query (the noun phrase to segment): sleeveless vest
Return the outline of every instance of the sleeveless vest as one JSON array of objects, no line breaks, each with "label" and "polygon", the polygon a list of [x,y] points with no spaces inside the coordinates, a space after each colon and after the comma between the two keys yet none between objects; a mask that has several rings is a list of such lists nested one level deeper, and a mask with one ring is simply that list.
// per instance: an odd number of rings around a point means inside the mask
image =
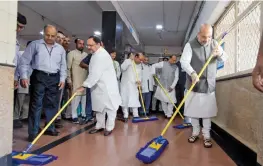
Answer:
[{"label": "sleeveless vest", "polygon": [[169,62],[165,61],[163,63],[163,67],[161,71],[161,74],[160,81],[164,88],[168,89],[172,84],[175,78],[175,72],[177,68],[177,65],[175,64],[170,64]]},{"label": "sleeveless vest", "polygon": [[[196,37],[195,39],[189,42],[192,50],[192,58],[190,64],[197,74],[199,74],[202,68],[211,55],[211,54],[213,50],[216,46],[216,42],[217,41],[213,40],[206,46],[202,46],[198,41]],[[211,93],[215,91],[216,81],[217,66],[217,62],[216,58],[215,58],[210,61],[210,62],[208,66],[204,71],[200,78],[199,77],[200,80],[195,86],[193,89],[193,92],[204,93]],[[190,90],[191,84],[192,86],[191,76],[187,75],[186,78],[186,89]]]}]

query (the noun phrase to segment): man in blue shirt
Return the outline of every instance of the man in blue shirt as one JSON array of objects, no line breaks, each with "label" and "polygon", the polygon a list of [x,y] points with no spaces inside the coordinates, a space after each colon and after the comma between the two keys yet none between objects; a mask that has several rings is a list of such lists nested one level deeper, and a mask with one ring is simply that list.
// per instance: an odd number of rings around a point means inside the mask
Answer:
[{"label": "man in blue shirt", "polygon": [[[41,112],[43,106],[46,115],[46,119],[47,123],[52,119],[57,112],[57,106],[59,101],[58,95],[58,91],[64,87],[66,76],[66,60],[65,51],[63,47],[55,42],[57,33],[57,28],[51,25],[44,26],[44,39],[33,41],[26,49],[22,57],[19,65],[19,69],[21,80],[20,82],[22,87],[26,88],[29,84],[28,77],[28,71],[31,67],[33,70],[30,80],[30,84],[32,89],[30,96],[29,120],[28,132],[29,136],[28,140],[32,142],[37,135],[39,131]],[[59,134],[54,127],[54,125],[51,125],[44,134],[47,135],[56,136]],[[45,97],[45,102],[43,105],[43,100]]]}]

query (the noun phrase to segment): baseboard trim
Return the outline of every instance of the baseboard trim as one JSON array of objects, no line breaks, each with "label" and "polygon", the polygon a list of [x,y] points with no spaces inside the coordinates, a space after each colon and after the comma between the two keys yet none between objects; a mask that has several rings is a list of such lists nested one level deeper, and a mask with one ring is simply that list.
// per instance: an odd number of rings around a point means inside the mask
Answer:
[{"label": "baseboard trim", "polygon": [[14,65],[2,63],[0,63],[0,66],[8,67],[15,68],[17,66]]},{"label": "baseboard trim", "polygon": [[248,147],[235,138],[227,132],[214,123],[212,121],[212,128],[211,133],[212,137],[216,142],[228,155],[238,166],[260,166],[259,162],[258,164],[257,161],[257,154],[252,150]]},{"label": "baseboard trim", "polygon": [[10,154],[0,157],[0,166],[12,166],[12,156],[13,155]]}]

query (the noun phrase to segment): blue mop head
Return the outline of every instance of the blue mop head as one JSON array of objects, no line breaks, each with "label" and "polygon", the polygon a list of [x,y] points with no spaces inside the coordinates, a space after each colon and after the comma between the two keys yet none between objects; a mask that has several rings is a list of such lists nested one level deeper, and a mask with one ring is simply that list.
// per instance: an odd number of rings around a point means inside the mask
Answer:
[{"label": "blue mop head", "polygon": [[153,117],[146,117],[142,118],[142,117],[133,118],[132,121],[134,123],[144,122],[149,121],[154,121],[159,119],[155,116],[151,116]]},{"label": "blue mop head", "polygon": [[37,155],[38,154],[24,154],[20,152],[13,151],[12,154],[12,163],[16,165],[24,164],[29,165],[44,165],[48,164],[53,161],[56,160],[57,160],[58,157],[57,156],[41,154]]},{"label": "blue mop head", "polygon": [[184,123],[182,124],[173,126],[173,128],[182,129],[192,127],[191,123]]},{"label": "blue mop head", "polygon": [[143,163],[148,164],[152,163],[153,161],[157,160],[164,150],[169,143],[167,139],[166,139],[161,136],[155,138],[149,142],[142,148],[139,151],[136,155],[136,158],[143,162]]}]

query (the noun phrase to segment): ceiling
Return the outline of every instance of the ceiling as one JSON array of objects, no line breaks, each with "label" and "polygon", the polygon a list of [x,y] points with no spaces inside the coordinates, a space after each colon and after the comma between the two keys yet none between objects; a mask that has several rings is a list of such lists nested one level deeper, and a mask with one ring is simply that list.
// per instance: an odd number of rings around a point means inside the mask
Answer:
[{"label": "ceiling", "polygon": [[[91,35],[97,30],[101,31],[102,21],[102,10],[114,10],[114,8],[109,1],[107,2],[97,1],[23,1],[19,1],[18,10],[27,17],[28,23],[27,27],[21,34],[22,38],[28,40],[33,40],[41,38],[40,32],[45,24],[54,24],[67,35],[86,38]],[[145,45],[160,46],[182,46],[196,3],[196,1],[121,1],[117,1],[128,19],[135,27],[139,34],[140,41]],[[161,24],[164,26],[164,30],[160,33],[155,29],[156,24]],[[123,36],[132,36],[127,34],[126,34]],[[126,29],[126,33],[130,33]],[[125,42],[129,41],[127,38]]]},{"label": "ceiling", "polygon": [[[28,24],[24,31],[22,31],[21,35],[24,39],[29,40],[35,39],[37,37],[41,37],[39,32],[42,30],[44,25],[48,23],[51,24],[55,24],[59,30],[63,31],[67,35],[72,35],[78,37],[86,38],[91,35],[97,30],[101,31],[102,17],[102,10],[95,1],[80,1],[76,2],[70,1],[52,1],[54,2],[46,1],[19,1],[18,10],[20,12],[26,16],[28,21]],[[41,18],[41,15],[45,17],[43,21]]]},{"label": "ceiling", "polygon": [[[196,1],[120,1],[118,2],[122,9],[125,13],[128,18],[136,28],[139,34],[140,42],[141,40],[145,45],[162,46],[182,46],[184,38],[194,10],[195,9]],[[155,27],[158,24],[163,24],[164,30],[159,34]]]}]

